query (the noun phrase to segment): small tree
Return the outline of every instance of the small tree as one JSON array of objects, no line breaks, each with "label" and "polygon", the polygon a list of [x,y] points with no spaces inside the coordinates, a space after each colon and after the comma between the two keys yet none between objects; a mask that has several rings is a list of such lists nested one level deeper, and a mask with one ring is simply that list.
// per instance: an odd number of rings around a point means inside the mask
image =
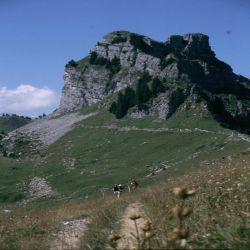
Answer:
[{"label": "small tree", "polygon": [[136,95],[138,108],[141,110],[145,107],[144,103],[150,99],[152,95],[152,94],[148,86],[147,82],[145,82],[144,78],[140,78],[136,86]]},{"label": "small tree", "polygon": [[165,89],[161,81],[160,81],[158,77],[154,77],[156,78],[153,78],[151,85],[151,90],[153,98],[154,97],[156,97],[159,93],[164,92]]},{"label": "small tree", "polygon": [[135,105],[136,105],[136,96],[134,91],[131,87],[127,87],[125,90],[124,97],[125,107],[126,105],[127,110]]},{"label": "small tree", "polygon": [[114,57],[111,61],[107,60],[106,64],[106,68],[110,70],[112,75],[113,75],[120,71],[121,68],[120,59],[116,57]]},{"label": "small tree", "polygon": [[116,114],[117,109],[117,105],[115,101],[113,103],[112,101],[111,107],[110,105],[109,112],[110,112],[114,114]]},{"label": "small tree", "polygon": [[66,67],[77,67],[78,64],[73,60],[70,60],[66,65]]},{"label": "small tree", "polygon": [[118,93],[118,98],[116,108],[116,118],[119,118],[117,119],[121,118],[126,115],[126,106],[124,101],[124,97],[122,93],[120,93],[122,92]]},{"label": "small tree", "polygon": [[90,58],[89,63],[91,64],[95,64],[97,57],[97,53],[93,51],[92,51],[90,55]]},{"label": "small tree", "polygon": [[135,93],[133,89],[129,87],[127,87],[124,93],[120,92],[118,95],[118,97],[117,102],[113,102],[109,109],[109,111],[117,116],[115,117],[119,119],[123,117],[127,114],[129,108],[134,106],[136,104],[136,100]]}]

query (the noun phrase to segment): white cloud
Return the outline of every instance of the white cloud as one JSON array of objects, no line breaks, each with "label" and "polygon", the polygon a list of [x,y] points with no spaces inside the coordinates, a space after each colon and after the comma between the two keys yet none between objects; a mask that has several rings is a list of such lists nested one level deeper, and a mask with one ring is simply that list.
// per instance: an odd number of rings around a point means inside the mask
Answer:
[{"label": "white cloud", "polygon": [[21,84],[15,89],[9,89],[6,87],[0,87],[0,113],[13,113],[27,115],[36,115],[42,112],[48,113],[46,112],[51,111],[53,107],[54,109],[58,103],[58,96],[51,89],[43,87],[44,88],[38,88],[28,84]]}]

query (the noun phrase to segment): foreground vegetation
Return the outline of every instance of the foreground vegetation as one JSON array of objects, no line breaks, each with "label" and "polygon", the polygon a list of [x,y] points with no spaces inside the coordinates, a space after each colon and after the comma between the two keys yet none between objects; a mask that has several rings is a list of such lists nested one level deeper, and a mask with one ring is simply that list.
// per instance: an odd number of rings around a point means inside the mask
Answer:
[{"label": "foreground vegetation", "polygon": [[172,214],[172,208],[181,203],[172,192],[174,187],[186,187],[196,190],[196,195],[187,201],[187,205],[192,208],[193,214],[183,222],[189,229],[188,247],[204,249],[204,248],[223,249],[249,249],[250,245],[249,237],[250,231],[249,217],[250,219],[249,202],[250,175],[248,163],[250,159],[250,155],[246,154],[231,160],[224,160],[216,164],[177,177],[171,177],[150,187],[140,188],[133,193],[124,193],[120,199],[113,197],[110,189],[104,199],[99,194],[99,198],[87,201],[83,200],[44,201],[28,204],[20,204],[14,207],[4,207],[12,212],[1,212],[1,238],[0,243],[1,249],[46,249],[64,221],[82,218],[87,216],[91,222],[86,232],[81,239],[81,249],[101,249],[108,244],[107,238],[113,231],[119,234],[120,220],[125,208],[133,202],[140,202],[143,206],[145,216],[151,221],[154,234],[150,244],[153,249],[164,249],[168,247],[169,237],[177,224]]}]

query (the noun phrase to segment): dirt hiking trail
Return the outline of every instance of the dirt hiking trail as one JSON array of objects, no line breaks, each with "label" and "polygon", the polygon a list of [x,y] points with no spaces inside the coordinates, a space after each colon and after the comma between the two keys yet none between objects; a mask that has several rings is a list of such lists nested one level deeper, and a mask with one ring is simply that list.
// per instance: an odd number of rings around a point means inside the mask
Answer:
[{"label": "dirt hiking trail", "polygon": [[132,236],[132,234],[136,236],[137,234],[134,220],[130,219],[131,216],[139,215],[144,217],[142,217],[136,220],[139,236],[141,240],[143,236],[143,231],[142,229],[146,223],[148,221],[144,218],[145,216],[143,213],[143,205],[137,202],[131,204],[126,208],[123,216],[121,222],[121,227],[119,233],[120,237],[122,238],[118,240],[117,245],[117,249],[119,250],[132,249],[138,245],[138,243],[134,236]]}]

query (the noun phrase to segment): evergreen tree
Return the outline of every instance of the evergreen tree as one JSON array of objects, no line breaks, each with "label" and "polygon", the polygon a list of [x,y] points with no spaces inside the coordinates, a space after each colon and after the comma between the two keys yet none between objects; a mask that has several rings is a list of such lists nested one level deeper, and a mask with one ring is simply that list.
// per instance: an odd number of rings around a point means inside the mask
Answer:
[{"label": "evergreen tree", "polygon": [[118,98],[116,108],[116,118],[119,119],[126,115],[126,109],[124,100],[124,96],[120,91],[118,94]]},{"label": "evergreen tree", "polygon": [[77,63],[73,60],[70,60],[66,65],[66,67],[77,67]]},{"label": "evergreen tree", "polygon": [[152,95],[147,83],[145,80],[145,78],[140,78],[136,86],[136,95],[138,108],[141,110],[145,107],[144,103],[150,99]]},{"label": "evergreen tree", "polygon": [[97,57],[97,53],[93,51],[92,53],[91,51],[89,62],[91,64],[95,64]]},{"label": "evergreen tree", "polygon": [[116,114],[117,109],[117,105],[115,101],[113,103],[112,101],[111,107],[110,105],[109,111],[114,114]]},{"label": "evergreen tree", "polygon": [[116,57],[114,57],[111,61],[107,60],[106,64],[106,68],[110,70],[112,75],[113,75],[120,71],[121,68],[120,59]]},{"label": "evergreen tree", "polygon": [[150,81],[151,81],[152,78],[147,71],[145,71],[142,76],[141,79],[143,82],[148,83]]},{"label": "evergreen tree", "polygon": [[159,93],[164,92],[165,89],[162,83],[159,79],[160,78],[156,77],[152,80],[151,86],[151,90],[153,98],[154,97],[156,97]]},{"label": "evergreen tree", "polygon": [[136,98],[134,90],[130,87],[127,87],[125,90],[124,96],[124,100],[126,108],[127,111],[130,107],[133,107],[136,103]]}]

